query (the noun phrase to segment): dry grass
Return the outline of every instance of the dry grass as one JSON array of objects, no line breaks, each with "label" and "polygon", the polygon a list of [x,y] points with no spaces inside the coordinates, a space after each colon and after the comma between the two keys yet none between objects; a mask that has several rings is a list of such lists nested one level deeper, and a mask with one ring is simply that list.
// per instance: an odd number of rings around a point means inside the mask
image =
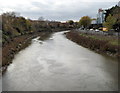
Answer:
[{"label": "dry grass", "polygon": [[92,35],[78,32],[74,31],[73,31],[66,33],[67,38],[77,43],[78,44],[79,44],[87,48],[89,48],[93,50],[108,54],[116,57],[119,56],[120,56],[119,50],[120,48],[120,46],[118,42],[118,38],[114,36],[108,36],[96,35]]}]

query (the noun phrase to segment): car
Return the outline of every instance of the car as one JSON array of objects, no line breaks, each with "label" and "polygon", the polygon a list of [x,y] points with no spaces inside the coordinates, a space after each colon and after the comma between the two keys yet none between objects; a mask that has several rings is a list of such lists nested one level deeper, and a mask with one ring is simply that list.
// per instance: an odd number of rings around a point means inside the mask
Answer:
[{"label": "car", "polygon": [[96,28],[95,32],[99,32],[98,28],[97,30]]},{"label": "car", "polygon": [[93,29],[90,29],[90,31],[93,31]]}]

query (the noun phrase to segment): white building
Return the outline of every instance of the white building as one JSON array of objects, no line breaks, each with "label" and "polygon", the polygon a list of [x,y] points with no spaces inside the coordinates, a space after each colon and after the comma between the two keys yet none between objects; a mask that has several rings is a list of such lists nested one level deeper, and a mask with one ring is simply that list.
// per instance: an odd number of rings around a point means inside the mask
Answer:
[{"label": "white building", "polygon": [[120,2],[119,0],[118,5],[120,8]]},{"label": "white building", "polygon": [[96,24],[96,20],[92,20],[91,24]]},{"label": "white building", "polygon": [[105,20],[105,10],[101,9],[98,10],[98,11],[96,23],[98,24],[102,24]]}]

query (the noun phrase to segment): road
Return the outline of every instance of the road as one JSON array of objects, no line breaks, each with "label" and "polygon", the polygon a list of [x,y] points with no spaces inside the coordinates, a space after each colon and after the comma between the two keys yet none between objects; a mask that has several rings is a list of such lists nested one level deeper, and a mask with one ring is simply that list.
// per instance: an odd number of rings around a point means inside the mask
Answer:
[{"label": "road", "polygon": [[64,36],[63,32],[59,32],[52,34],[51,37],[44,41],[39,40],[39,37],[33,39],[31,45],[18,53],[13,60],[13,62],[8,68],[7,72],[3,75],[2,80],[3,91],[110,91],[117,90],[118,84],[117,85],[118,79],[118,64],[116,60],[96,53],[88,49],[78,45],[75,43],[69,40]]},{"label": "road", "polygon": [[110,35],[118,37],[119,35],[119,33],[117,32],[109,33],[111,32],[96,30],[98,31],[94,30],[86,30],[76,29],[76,31],[84,33],[92,34],[99,35]]}]

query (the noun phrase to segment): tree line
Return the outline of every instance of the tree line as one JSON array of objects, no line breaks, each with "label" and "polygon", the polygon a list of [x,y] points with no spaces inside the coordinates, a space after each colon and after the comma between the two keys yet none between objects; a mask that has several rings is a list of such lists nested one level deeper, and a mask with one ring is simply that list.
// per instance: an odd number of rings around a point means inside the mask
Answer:
[{"label": "tree line", "polygon": [[[113,29],[117,31],[119,31],[120,29],[120,7],[116,5],[116,6],[113,7],[109,9],[105,10],[106,11],[105,16],[105,20],[102,25],[104,26],[102,27],[106,27],[108,30]],[[94,19],[93,19],[88,16],[84,16],[79,20],[78,25],[79,23],[79,27],[88,28],[90,27],[91,23],[92,20],[96,20]]]},{"label": "tree line", "polygon": [[31,29],[32,31],[30,20],[26,20],[25,18],[20,16],[18,17],[17,17],[15,12],[6,12],[8,13],[4,13],[0,16],[2,16],[2,42],[3,46],[5,43],[9,43],[11,39],[17,36],[23,35],[27,33],[30,33]]},{"label": "tree line", "polygon": [[120,28],[120,7],[116,5],[116,6],[113,7],[109,9],[107,9],[105,14],[106,16],[105,17],[105,21],[103,25],[109,29],[114,29],[118,31],[120,30],[119,26]]},{"label": "tree line", "polygon": [[[72,21],[74,20],[69,20],[65,22],[67,23],[55,22],[57,21],[42,20],[45,18],[41,17],[37,20],[34,20],[26,19],[23,17],[18,15],[17,13],[13,12],[8,12],[6,13],[2,13],[4,14],[0,15],[0,33],[2,29],[2,44],[4,45],[5,43],[9,43],[10,39],[11,41],[14,37],[26,34],[29,34],[40,31],[51,31],[55,29],[59,29],[58,28],[61,30],[77,28],[81,27],[85,28],[89,28],[91,24],[92,20],[96,20],[89,17],[90,16],[85,16],[81,17],[79,21],[77,22]],[[119,31],[120,23],[120,7],[116,5],[116,6],[113,7],[104,11],[106,11],[105,17],[105,21],[102,25],[110,30],[110,29],[114,29]]]},{"label": "tree line", "polygon": [[52,31],[56,29],[57,30],[62,30],[74,28],[71,25],[73,24],[69,23],[63,23],[55,21],[43,20],[43,18],[42,17],[37,20],[25,19],[24,17],[20,16],[15,12],[8,12],[6,13],[2,13],[4,14],[0,15],[0,25],[1,27],[0,32],[2,32],[2,43],[3,45],[10,42],[14,37],[16,37],[27,34],[31,34],[36,32],[47,31]]}]

